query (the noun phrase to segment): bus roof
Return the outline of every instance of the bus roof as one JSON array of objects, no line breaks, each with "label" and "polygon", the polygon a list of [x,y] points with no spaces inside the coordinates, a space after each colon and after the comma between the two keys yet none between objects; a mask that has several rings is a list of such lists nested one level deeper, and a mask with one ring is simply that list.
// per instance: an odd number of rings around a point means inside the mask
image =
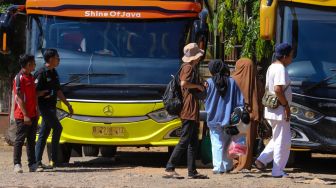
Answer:
[{"label": "bus roof", "polygon": [[316,5],[321,6],[336,7],[336,0],[279,0],[282,1],[292,2],[304,4]]},{"label": "bus roof", "polygon": [[106,18],[129,19],[145,19],[168,18],[197,17],[202,8],[200,3],[184,0],[179,1],[141,0],[119,0],[115,1],[107,0],[101,0],[97,1],[91,0],[26,0],[26,8],[27,14],[49,15],[56,16],[72,17],[91,18]]}]

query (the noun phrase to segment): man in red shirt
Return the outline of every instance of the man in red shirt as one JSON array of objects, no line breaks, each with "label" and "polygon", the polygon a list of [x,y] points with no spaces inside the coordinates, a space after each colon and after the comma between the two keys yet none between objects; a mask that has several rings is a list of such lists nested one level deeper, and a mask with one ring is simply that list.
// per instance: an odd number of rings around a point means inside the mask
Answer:
[{"label": "man in red shirt", "polygon": [[22,67],[20,71],[16,76],[13,82],[13,90],[15,97],[14,117],[16,122],[17,128],[15,143],[14,148],[14,172],[19,173],[23,173],[21,162],[22,151],[22,147],[26,138],[27,138],[27,146],[26,144],[27,151],[29,171],[31,172],[35,172],[37,168],[35,158],[35,142],[38,118],[37,99],[36,87],[34,81],[35,79],[31,73],[36,67],[34,56],[30,55],[21,55],[19,62]]}]

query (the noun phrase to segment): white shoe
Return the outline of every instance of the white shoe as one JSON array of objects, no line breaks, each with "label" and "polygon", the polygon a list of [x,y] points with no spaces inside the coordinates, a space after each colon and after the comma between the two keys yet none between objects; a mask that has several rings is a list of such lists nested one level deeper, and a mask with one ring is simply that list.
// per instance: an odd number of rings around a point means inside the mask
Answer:
[{"label": "white shoe", "polygon": [[22,166],[21,164],[15,164],[14,167],[14,172],[17,173],[23,173]]}]

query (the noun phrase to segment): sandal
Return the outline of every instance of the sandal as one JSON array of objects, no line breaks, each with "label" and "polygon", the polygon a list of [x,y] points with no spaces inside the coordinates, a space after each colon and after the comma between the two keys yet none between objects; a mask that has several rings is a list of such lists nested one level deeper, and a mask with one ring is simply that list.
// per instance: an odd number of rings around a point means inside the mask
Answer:
[{"label": "sandal", "polygon": [[184,179],[184,177],[179,175],[179,174],[174,171],[172,172],[165,172],[167,173],[163,175],[162,178],[169,179]]},{"label": "sandal", "polygon": [[263,163],[258,160],[256,160],[252,166],[255,168],[256,168],[261,171],[264,172],[266,171],[266,167]]},{"label": "sandal", "polygon": [[188,176],[188,179],[208,179],[210,178],[206,175],[200,174],[199,173],[192,175]]}]

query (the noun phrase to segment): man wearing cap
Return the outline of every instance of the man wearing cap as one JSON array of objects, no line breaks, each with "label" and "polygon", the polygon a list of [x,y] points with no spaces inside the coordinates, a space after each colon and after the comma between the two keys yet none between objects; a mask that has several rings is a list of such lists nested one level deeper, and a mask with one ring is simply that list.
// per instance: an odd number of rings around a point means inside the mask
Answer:
[{"label": "man wearing cap", "polygon": [[206,89],[199,82],[197,74],[196,67],[204,53],[204,51],[200,49],[196,43],[190,43],[184,47],[184,56],[182,59],[184,63],[181,66],[181,70],[179,75],[182,94],[183,100],[183,104],[180,116],[182,123],[182,131],[179,142],[174,149],[166,166],[166,174],[162,177],[167,178],[172,178],[179,179],[184,178],[175,172],[175,167],[179,162],[184,152],[187,151],[188,178],[195,179],[204,179],[208,178],[207,176],[200,174],[196,171],[195,159],[196,155],[196,150],[198,143],[198,133],[199,111],[199,106],[196,97],[189,91],[194,90],[203,91]]},{"label": "man wearing cap", "polygon": [[265,169],[266,165],[273,160],[272,177],[287,177],[288,175],[283,171],[285,167],[289,157],[291,144],[290,119],[290,109],[289,107],[292,100],[292,93],[290,85],[290,79],[287,70],[284,68],[292,62],[293,55],[292,46],[286,43],[282,43],[276,46],[275,51],[276,61],[271,64],[267,72],[266,77],[266,89],[273,93],[278,97],[280,102],[280,106],[274,109],[269,108],[265,106],[265,112],[264,116],[268,121],[272,128],[273,137],[255,162],[256,167],[261,170]]}]

